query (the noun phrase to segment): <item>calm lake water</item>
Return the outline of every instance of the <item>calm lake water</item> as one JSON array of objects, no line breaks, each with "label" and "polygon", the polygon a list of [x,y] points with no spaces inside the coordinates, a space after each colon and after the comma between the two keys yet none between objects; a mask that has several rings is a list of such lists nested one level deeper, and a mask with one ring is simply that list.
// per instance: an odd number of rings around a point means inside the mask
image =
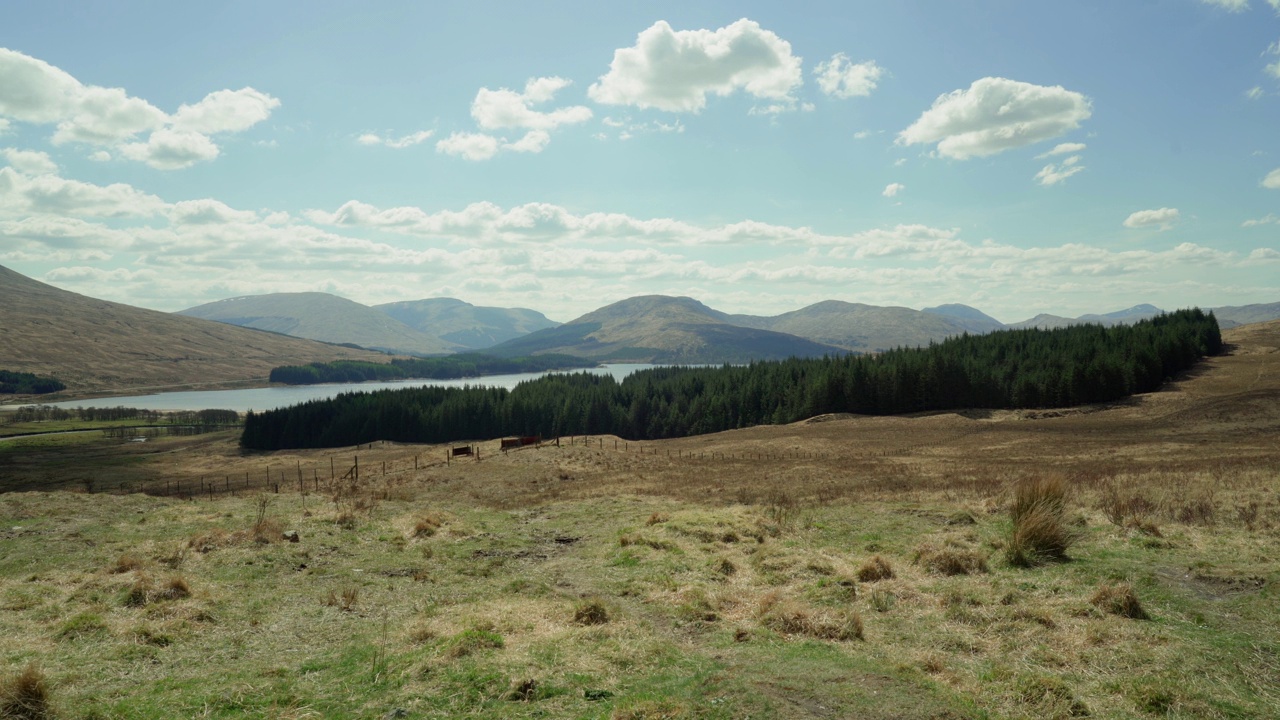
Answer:
[{"label": "calm lake water", "polygon": [[[293,405],[315,399],[329,398],[345,392],[411,388],[427,386],[448,387],[481,386],[511,389],[521,382],[537,378],[549,373],[544,372],[497,375],[451,380],[410,379],[397,381],[269,387],[245,389],[161,393],[149,395],[109,397],[46,403],[55,407],[129,407],[154,410],[182,410],[225,409],[243,412],[248,410],[261,411]],[[575,371],[614,376],[619,381],[636,371],[659,366],[648,364],[616,364]]]}]

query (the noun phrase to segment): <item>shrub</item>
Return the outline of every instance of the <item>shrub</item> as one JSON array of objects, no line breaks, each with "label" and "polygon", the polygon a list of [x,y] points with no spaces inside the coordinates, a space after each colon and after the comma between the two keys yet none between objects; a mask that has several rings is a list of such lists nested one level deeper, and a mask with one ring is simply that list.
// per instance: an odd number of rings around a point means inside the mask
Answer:
[{"label": "shrub", "polygon": [[1090,599],[1091,603],[1105,612],[1123,617],[1142,620],[1150,618],[1139,601],[1131,585],[1126,583],[1114,584],[1107,583],[1099,586]]},{"label": "shrub", "polygon": [[864,563],[857,571],[857,577],[859,581],[866,582],[876,582],[882,580],[891,579],[895,576],[892,567],[889,562],[879,555],[875,555]]},{"label": "shrub", "polygon": [[43,720],[53,716],[50,706],[48,684],[42,672],[32,662],[18,675],[5,679],[0,685],[0,718],[19,720]]},{"label": "shrub", "polygon": [[1031,477],[1020,480],[1015,487],[1015,498],[1011,510],[1012,530],[1009,542],[1005,549],[1009,562],[1015,566],[1026,567],[1037,565],[1049,560],[1066,560],[1068,549],[1075,539],[1075,534],[1069,527],[1064,517],[1066,504],[1066,486],[1064,481],[1057,477],[1045,478]]}]

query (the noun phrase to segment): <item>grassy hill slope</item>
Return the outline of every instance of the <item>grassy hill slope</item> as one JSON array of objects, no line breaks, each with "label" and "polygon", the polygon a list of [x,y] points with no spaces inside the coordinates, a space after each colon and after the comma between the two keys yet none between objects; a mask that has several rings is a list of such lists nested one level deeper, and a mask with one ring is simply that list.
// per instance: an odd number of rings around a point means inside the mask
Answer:
[{"label": "grassy hill slope", "polygon": [[536,311],[527,309],[476,306],[454,298],[433,298],[420,300],[389,303],[373,307],[410,327],[467,349],[480,350],[543,329],[555,327],[559,324]]},{"label": "grassy hill slope", "polygon": [[385,355],[346,348],[91,298],[43,284],[0,266],[0,368],[56,377],[66,383],[70,392],[96,392],[251,381],[265,382],[270,369],[278,365],[353,359],[386,362]]},{"label": "grassy hill slope", "polygon": [[407,354],[435,355],[455,351],[458,346],[417,330],[384,313],[356,302],[327,293],[306,292],[302,293],[276,293],[225,299],[183,310],[179,314],[333,343],[351,343],[367,348]]},{"label": "grassy hill slope", "polygon": [[492,354],[521,355],[551,352],[622,362],[695,363],[744,362],[755,359],[780,359],[795,356],[817,356],[840,352],[839,348],[783,333],[739,326],[726,321],[729,316],[714,310],[691,298],[654,295],[630,298],[599,309],[558,327],[536,332],[490,349]]}]

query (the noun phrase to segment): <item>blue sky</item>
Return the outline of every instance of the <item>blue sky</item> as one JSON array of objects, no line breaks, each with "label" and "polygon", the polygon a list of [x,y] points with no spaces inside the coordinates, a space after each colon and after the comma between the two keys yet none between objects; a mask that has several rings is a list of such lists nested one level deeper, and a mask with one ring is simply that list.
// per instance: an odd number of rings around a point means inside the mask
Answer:
[{"label": "blue sky", "polygon": [[962,301],[1010,323],[1043,312],[1075,316],[1149,302],[1166,308],[1276,302],[1280,293],[1280,0],[1185,0],[1057,3],[987,2],[806,3],[802,11],[775,3],[172,3],[31,3],[7,7],[0,31],[0,265],[83,294],[169,311],[245,293],[321,290],[369,304],[447,295],[478,304],[531,307],[563,321],[630,295],[688,294],[724,311],[773,315],[825,299],[916,307]]}]

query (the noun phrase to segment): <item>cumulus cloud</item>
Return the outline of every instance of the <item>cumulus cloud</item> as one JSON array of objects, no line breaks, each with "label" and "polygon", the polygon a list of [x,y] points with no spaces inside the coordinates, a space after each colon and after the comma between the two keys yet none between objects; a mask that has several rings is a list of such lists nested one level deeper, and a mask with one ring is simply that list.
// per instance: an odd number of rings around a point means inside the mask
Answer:
[{"label": "cumulus cloud", "polygon": [[257,220],[258,216],[256,212],[236,210],[216,200],[210,199],[202,199],[190,201],[180,201],[172,205],[168,210],[168,216],[171,223],[178,224],[215,224],[236,222],[249,223]]},{"label": "cumulus cloud", "polygon": [[208,134],[241,132],[268,118],[273,110],[280,106],[280,100],[249,87],[234,91],[222,90],[213,92],[194,105],[182,105],[172,119],[172,125],[176,130]]},{"label": "cumulus cloud", "polygon": [[1045,166],[1036,174],[1035,179],[1043,186],[1052,186],[1063,182],[1068,178],[1084,170],[1085,166],[1079,164],[1082,156],[1074,155],[1065,159],[1059,164],[1049,164]]},{"label": "cumulus cloud", "polygon": [[160,212],[166,205],[161,199],[121,183],[102,186],[62,178],[52,174],[28,176],[18,172],[12,167],[2,167],[0,171],[0,217],[44,213],[62,216],[115,218],[120,217],[150,217]]},{"label": "cumulus cloud", "polygon": [[906,186],[903,184],[894,182],[885,187],[882,193],[883,196],[890,198],[894,197],[904,190]]},{"label": "cumulus cloud", "polygon": [[789,43],[752,20],[742,19],[723,28],[676,31],[666,21],[659,21],[639,34],[634,46],[616,50],[608,72],[588,89],[588,96],[597,103],[652,108],[673,112],[699,112],[706,107],[708,95],[727,96],[739,90],[759,99],[794,105],[793,91],[802,85],[801,58],[793,55]]},{"label": "cumulus cloud", "polygon": [[131,96],[123,89],[84,85],[64,71],[44,61],[0,47],[0,117],[6,128],[11,119],[24,123],[56,125],[51,141],[55,144],[77,143],[118,148],[124,157],[146,163],[158,169],[176,169],[214,158],[220,153],[210,135],[241,132],[267,118],[280,101],[253,88],[214,91],[192,106],[184,104],[171,116],[145,100]]},{"label": "cumulus cloud", "polygon": [[817,76],[817,82],[822,92],[829,97],[844,98],[867,96],[876,88],[884,70],[873,61],[854,63],[843,53],[836,53],[830,60],[818,63],[813,70],[813,74]]},{"label": "cumulus cloud", "polygon": [[1175,208],[1161,208],[1157,209],[1138,211],[1133,213],[1124,220],[1123,225],[1128,228],[1138,228],[1157,227],[1162,231],[1170,229],[1180,218],[1180,211]]},{"label": "cumulus cloud", "polygon": [[436,147],[437,152],[462,157],[467,160],[476,161],[486,160],[495,156],[501,147],[498,138],[482,133],[468,133],[456,132],[437,142]]},{"label": "cumulus cloud", "polygon": [[559,108],[546,112],[535,110],[530,106],[550,102],[558,91],[568,86],[572,82],[559,77],[541,77],[528,80],[522,93],[503,88],[496,90],[481,87],[472,103],[471,114],[481,128],[488,129],[516,128],[547,131],[564,125],[584,123],[594,115],[586,106],[572,106]]},{"label": "cumulus cloud", "polygon": [[36,151],[30,151],[13,148],[0,148],[0,154],[12,168],[25,175],[31,176],[52,174],[57,172],[57,165],[52,161],[47,153]]},{"label": "cumulus cloud", "polygon": [[420,144],[433,136],[435,131],[423,130],[396,138],[388,136],[384,137],[374,133],[367,133],[360,135],[357,139],[357,143],[364,145],[381,145],[396,149],[403,149]]},{"label": "cumulus cloud", "polygon": [[1261,218],[1244,220],[1241,225],[1245,228],[1271,224],[1280,223],[1280,218],[1273,214],[1269,213],[1269,214]]},{"label": "cumulus cloud", "polygon": [[976,81],[966,90],[957,90],[941,96],[914,123],[899,134],[896,142],[901,145],[935,144],[940,155],[960,160],[991,155],[1057,137],[1077,128],[1091,116],[1091,103],[1084,95],[1058,86],[1043,86],[996,77],[986,77]]},{"label": "cumulus cloud", "polygon": [[1280,189],[1280,168],[1276,168],[1266,175],[1261,182],[1261,184],[1264,188],[1273,189]]},{"label": "cumulus cloud", "polygon": [[212,160],[219,155],[219,148],[208,136],[195,132],[183,132],[163,128],[153,132],[146,142],[128,143],[119,147],[121,154],[127,158],[145,163],[156,169],[169,170],[185,168],[202,161]]}]

